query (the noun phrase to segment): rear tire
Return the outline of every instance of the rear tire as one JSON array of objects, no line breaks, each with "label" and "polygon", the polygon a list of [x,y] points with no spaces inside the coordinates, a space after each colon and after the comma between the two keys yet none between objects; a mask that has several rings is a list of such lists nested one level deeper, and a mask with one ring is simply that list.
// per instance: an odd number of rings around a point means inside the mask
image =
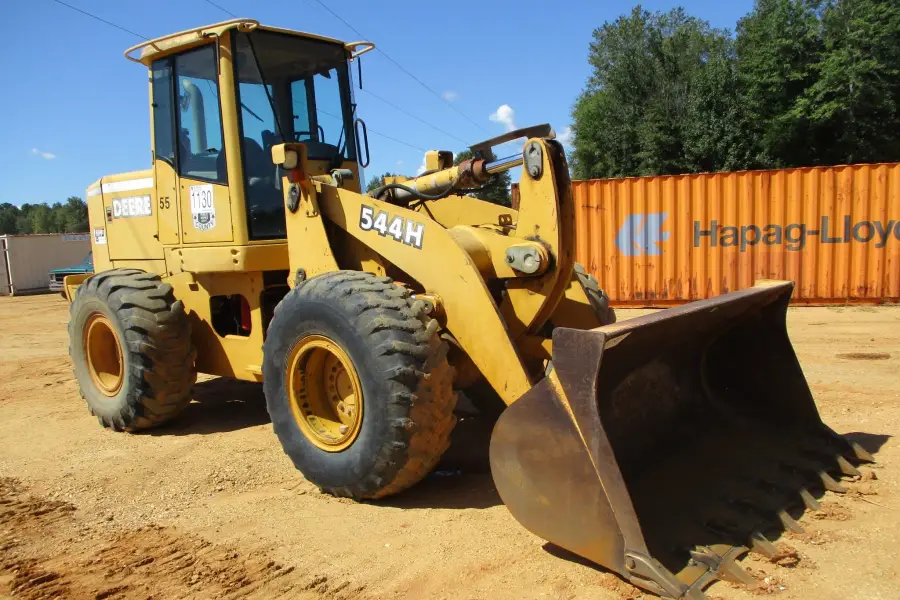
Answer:
[{"label": "rear tire", "polygon": [[[381,498],[404,490],[428,475],[449,446],[450,434],[456,421],[453,411],[457,399],[452,389],[453,371],[446,358],[448,346],[437,337],[437,322],[424,315],[425,304],[410,297],[409,292],[388,278],[355,271],[336,271],[299,283],[278,305],[264,344],[263,379],[268,410],[276,433],[286,454],[307,479],[331,495],[364,499]],[[353,400],[362,422],[348,421],[334,434],[334,420],[321,421],[309,412],[322,403],[311,399],[317,375],[313,357],[304,362],[295,356],[310,344],[330,345],[337,357],[350,363],[350,379],[356,381],[361,391],[361,401]],[[324,422],[329,426],[323,437],[316,437],[314,426]],[[320,364],[337,364],[331,359],[319,359]]]},{"label": "rear tire", "polygon": [[192,385],[195,381],[194,361],[196,354],[191,342],[190,327],[181,301],[175,300],[171,285],[162,282],[160,276],[134,269],[113,269],[93,276],[83,282],[70,309],[69,335],[70,339],[69,351],[81,392],[91,412],[103,426],[118,431],[135,431],[160,425],[176,416],[190,402]]}]

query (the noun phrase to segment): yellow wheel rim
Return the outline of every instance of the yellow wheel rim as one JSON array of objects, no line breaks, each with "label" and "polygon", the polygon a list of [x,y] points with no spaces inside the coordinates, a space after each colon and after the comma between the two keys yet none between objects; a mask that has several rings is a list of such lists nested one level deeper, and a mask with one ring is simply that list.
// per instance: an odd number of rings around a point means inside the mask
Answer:
[{"label": "yellow wheel rim", "polygon": [[114,397],[121,390],[124,379],[124,365],[122,348],[112,323],[106,316],[96,311],[89,316],[83,330],[83,337],[84,353],[91,378],[94,384],[100,392],[109,397]]},{"label": "yellow wheel rim", "polygon": [[309,440],[318,447],[328,452],[339,452],[349,447],[359,435],[363,414],[363,402],[362,387],[357,373],[347,353],[335,342],[321,335],[310,335],[299,340],[290,351],[286,362],[287,366],[286,379],[291,410],[300,429]]}]

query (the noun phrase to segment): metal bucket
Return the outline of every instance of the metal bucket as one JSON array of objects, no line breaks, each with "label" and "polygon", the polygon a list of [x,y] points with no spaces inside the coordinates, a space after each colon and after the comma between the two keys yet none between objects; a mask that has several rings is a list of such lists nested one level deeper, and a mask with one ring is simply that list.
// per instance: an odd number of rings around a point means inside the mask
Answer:
[{"label": "metal bucket", "polygon": [[756,581],[734,561],[749,550],[772,556],[777,551],[771,541],[785,530],[802,531],[797,519],[805,509],[815,510],[825,490],[841,492],[840,476],[858,474],[855,465],[873,458],[857,444],[846,441],[823,424],[786,332],[786,310],[794,285],[790,282],[763,282],[747,289],[592,330],[557,328],[553,335],[553,358],[549,375],[504,411],[495,425],[490,448],[491,469],[499,494],[515,518],[536,535],[618,573],[636,585],[667,598],[704,598],[703,589],[718,578],[752,585]]}]

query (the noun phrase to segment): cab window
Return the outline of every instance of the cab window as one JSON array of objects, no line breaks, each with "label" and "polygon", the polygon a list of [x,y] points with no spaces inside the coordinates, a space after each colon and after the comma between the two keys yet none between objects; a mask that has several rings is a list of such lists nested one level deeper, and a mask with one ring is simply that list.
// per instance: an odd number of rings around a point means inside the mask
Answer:
[{"label": "cab window", "polygon": [[304,142],[309,160],[326,162],[326,168],[337,168],[347,161],[356,161],[356,152],[352,127],[352,110],[346,49],[340,44],[274,32],[256,30],[249,33],[237,31],[233,35],[234,60],[245,196],[248,213],[248,227],[251,239],[278,239],[286,236],[283,191],[281,187],[281,174],[271,161],[271,149],[274,144],[292,141]]},{"label": "cab window", "polygon": [[223,149],[215,48],[211,44],[177,55],[174,59],[176,112],[177,116],[178,170],[180,175],[194,179],[222,183],[227,181],[225,154]]},{"label": "cab window", "polygon": [[154,158],[164,160],[174,167],[175,163],[174,120],[171,60],[167,59],[152,62],[151,71],[153,98],[152,102],[154,125]]}]

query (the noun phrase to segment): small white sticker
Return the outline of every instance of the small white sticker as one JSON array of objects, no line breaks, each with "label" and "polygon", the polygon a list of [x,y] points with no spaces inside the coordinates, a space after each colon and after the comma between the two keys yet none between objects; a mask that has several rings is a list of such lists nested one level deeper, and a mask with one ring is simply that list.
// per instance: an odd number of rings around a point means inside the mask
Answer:
[{"label": "small white sticker", "polygon": [[207,231],[213,229],[216,225],[216,215],[212,184],[204,184],[202,185],[190,186],[190,202],[194,228],[200,231]]},{"label": "small white sticker", "polygon": [[113,208],[113,218],[119,218],[140,217],[151,216],[152,212],[151,195],[142,195],[140,196],[118,198],[112,200]]},{"label": "small white sticker", "polygon": [[105,228],[99,227],[101,228],[94,228],[93,231],[94,243],[98,245],[107,245],[106,233]]}]

